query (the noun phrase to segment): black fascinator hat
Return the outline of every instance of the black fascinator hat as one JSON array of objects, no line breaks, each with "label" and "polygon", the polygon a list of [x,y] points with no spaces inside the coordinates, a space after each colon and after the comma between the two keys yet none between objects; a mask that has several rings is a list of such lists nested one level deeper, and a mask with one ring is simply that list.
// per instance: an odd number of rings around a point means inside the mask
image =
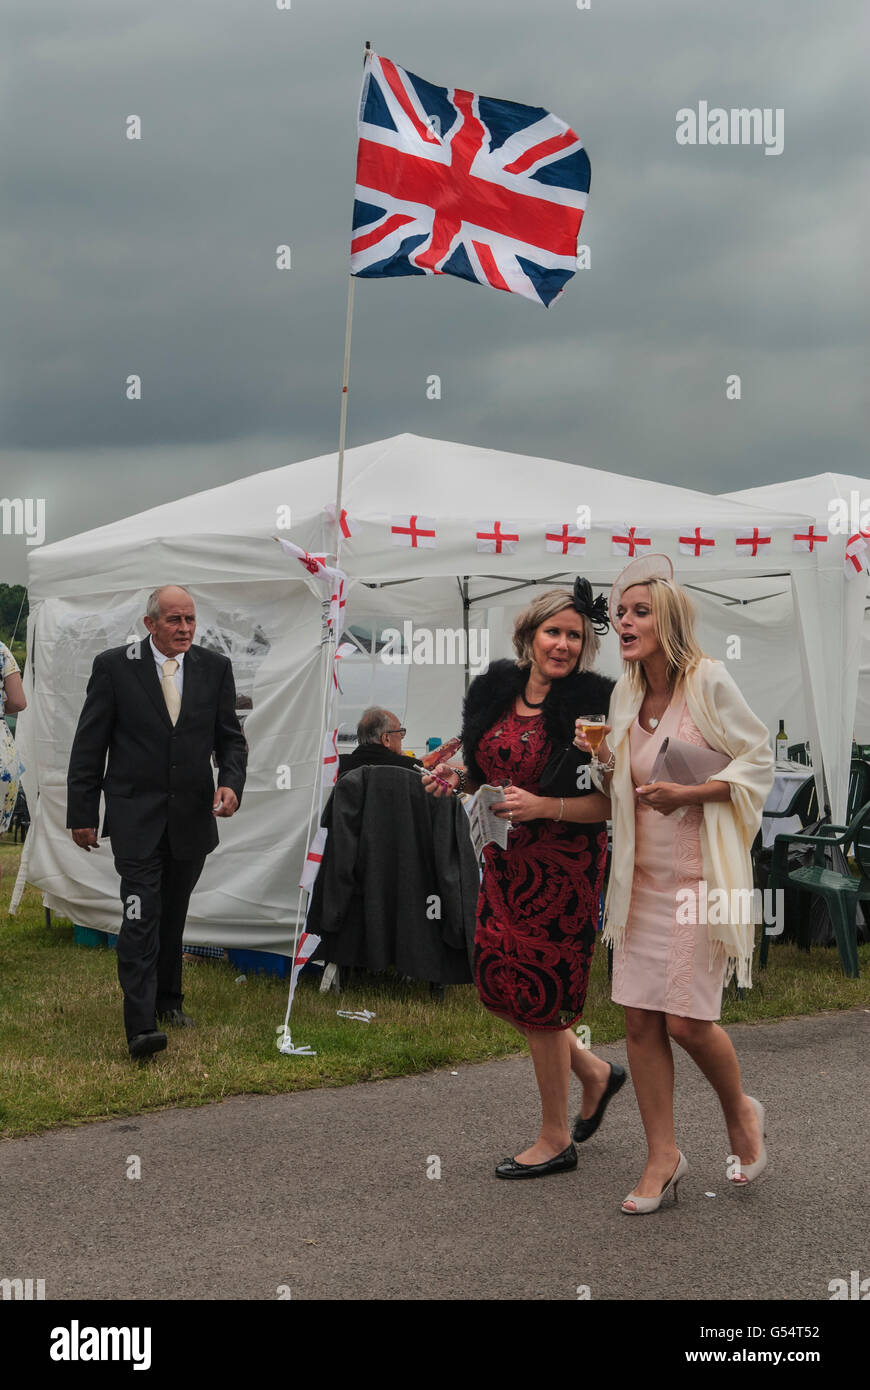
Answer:
[{"label": "black fascinator hat", "polygon": [[579,576],[574,581],[573,592],[574,604],[578,612],[587,617],[591,622],[595,631],[599,636],[605,634],[609,629],[610,624],[608,614],[607,601],[603,594],[593,599],[592,587],[588,580]]}]

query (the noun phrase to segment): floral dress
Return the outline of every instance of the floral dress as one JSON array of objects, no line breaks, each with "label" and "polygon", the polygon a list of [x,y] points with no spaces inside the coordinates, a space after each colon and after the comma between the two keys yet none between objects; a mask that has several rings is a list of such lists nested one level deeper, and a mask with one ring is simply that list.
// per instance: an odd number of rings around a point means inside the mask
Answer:
[{"label": "floral dress", "polygon": [[[490,843],[484,849],[484,866],[478,905],[474,955],[475,980],[482,1003],[491,1010],[505,1014],[523,1027],[559,1030],[571,1026],[583,1011],[597,924],[607,847],[605,824],[580,824],[546,819],[519,823],[511,830],[506,850]],[[540,778],[552,752],[540,715],[526,718],[510,711],[480,739],[475,758],[490,785],[513,785],[538,795]]]}]

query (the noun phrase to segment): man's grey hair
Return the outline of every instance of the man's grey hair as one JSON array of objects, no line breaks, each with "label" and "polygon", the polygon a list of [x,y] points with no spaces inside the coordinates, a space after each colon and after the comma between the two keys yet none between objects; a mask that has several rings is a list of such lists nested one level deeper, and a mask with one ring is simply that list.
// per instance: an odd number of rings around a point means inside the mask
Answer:
[{"label": "man's grey hair", "polygon": [[360,745],[380,743],[382,735],[391,732],[391,715],[389,711],[379,707],[370,707],[363,712],[357,727],[357,738]]},{"label": "man's grey hair", "polygon": [[161,616],[160,595],[167,589],[171,587],[179,589],[192,598],[194,597],[186,587],[178,584],[167,584],[157,588],[149,595],[146,606],[146,616],[153,621],[159,620]]}]

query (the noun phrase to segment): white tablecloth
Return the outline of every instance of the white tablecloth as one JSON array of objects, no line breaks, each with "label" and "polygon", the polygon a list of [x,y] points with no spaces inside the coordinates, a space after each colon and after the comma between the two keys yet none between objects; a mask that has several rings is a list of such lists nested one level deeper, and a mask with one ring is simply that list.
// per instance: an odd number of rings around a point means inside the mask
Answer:
[{"label": "white tablecloth", "polygon": [[[812,774],[812,767],[807,767],[800,769],[777,769],[772,790],[765,804],[765,811],[781,811],[787,807],[799,786]],[[762,823],[762,842],[766,848],[772,847],[777,834],[800,832],[801,828],[800,818],[796,816],[785,818],[772,818],[763,814]]]}]

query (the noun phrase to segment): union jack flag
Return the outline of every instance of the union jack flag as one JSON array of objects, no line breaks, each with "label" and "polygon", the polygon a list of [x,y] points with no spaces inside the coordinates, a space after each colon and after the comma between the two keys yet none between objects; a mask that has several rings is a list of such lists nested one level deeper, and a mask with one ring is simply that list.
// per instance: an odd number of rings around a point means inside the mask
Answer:
[{"label": "union jack flag", "polygon": [[357,171],[350,273],[365,278],[446,273],[517,294],[549,307],[575,272],[579,232],[590,185],[590,162],[579,138],[561,119],[546,110],[432,84],[378,55],[367,56],[360,108]]}]

